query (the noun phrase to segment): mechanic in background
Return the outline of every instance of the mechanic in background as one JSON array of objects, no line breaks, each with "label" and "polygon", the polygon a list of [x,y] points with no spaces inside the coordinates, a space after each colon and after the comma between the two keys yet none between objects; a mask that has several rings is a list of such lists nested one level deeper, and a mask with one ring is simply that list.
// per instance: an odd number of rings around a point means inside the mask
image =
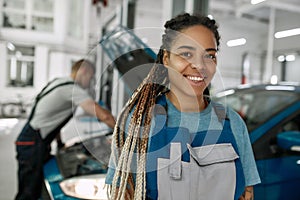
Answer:
[{"label": "mechanic in background", "polygon": [[[95,67],[91,62],[81,59],[72,66],[72,71],[70,77],[57,78],[47,84],[37,96],[28,121],[23,128],[16,141],[16,145],[18,166],[18,192],[15,199],[19,200],[30,199],[35,200],[40,199],[43,182],[43,164],[49,159],[50,153],[50,144],[60,133],[60,129],[70,120],[76,107],[79,106],[88,114],[96,117],[101,121],[105,123],[111,128],[113,128],[115,124],[115,119],[110,112],[102,107],[96,102],[92,98],[87,91],[94,76],[95,72]],[[58,141],[59,146],[64,145]]]}]

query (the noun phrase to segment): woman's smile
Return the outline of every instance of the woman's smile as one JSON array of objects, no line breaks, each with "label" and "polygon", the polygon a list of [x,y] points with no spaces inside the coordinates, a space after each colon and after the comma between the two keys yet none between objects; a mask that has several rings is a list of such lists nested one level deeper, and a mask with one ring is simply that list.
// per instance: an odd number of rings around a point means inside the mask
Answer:
[{"label": "woman's smile", "polygon": [[184,74],[183,76],[185,77],[192,86],[199,86],[206,83],[205,82],[206,77],[199,74],[200,75],[192,75]]}]

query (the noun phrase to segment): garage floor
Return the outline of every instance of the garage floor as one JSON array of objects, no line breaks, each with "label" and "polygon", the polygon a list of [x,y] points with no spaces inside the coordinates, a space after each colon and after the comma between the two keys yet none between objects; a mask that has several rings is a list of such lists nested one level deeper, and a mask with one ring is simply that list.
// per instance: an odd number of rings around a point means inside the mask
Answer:
[{"label": "garage floor", "polygon": [[15,157],[16,154],[14,142],[18,134],[22,128],[25,123],[24,119],[20,120],[16,119],[0,119],[0,149],[1,147],[0,154],[0,200],[13,200],[15,196],[17,189],[17,163]]}]

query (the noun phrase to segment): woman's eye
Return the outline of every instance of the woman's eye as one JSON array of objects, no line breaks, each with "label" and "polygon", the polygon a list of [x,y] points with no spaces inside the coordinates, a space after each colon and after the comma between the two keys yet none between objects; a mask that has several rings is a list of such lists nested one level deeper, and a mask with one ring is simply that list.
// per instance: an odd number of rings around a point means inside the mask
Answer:
[{"label": "woman's eye", "polygon": [[189,52],[183,52],[179,54],[181,56],[187,58],[189,58],[193,55]]},{"label": "woman's eye", "polygon": [[211,54],[205,54],[204,56],[204,60],[210,61],[208,60],[212,61],[215,61],[216,60],[216,56]]}]

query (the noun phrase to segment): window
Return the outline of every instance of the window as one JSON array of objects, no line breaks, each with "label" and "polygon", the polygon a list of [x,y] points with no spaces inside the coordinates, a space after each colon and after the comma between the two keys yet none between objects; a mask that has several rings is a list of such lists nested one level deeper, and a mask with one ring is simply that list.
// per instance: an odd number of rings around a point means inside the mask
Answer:
[{"label": "window", "polygon": [[271,117],[278,112],[288,105],[296,101],[298,98],[297,94],[291,92],[279,91],[273,91],[257,90],[255,91],[249,91],[237,92],[232,95],[229,95],[224,98],[219,100],[224,102],[238,112],[245,121],[249,130],[252,131]]},{"label": "window", "polygon": [[3,5],[2,3],[3,9],[3,27],[11,27],[25,29],[26,23],[25,6],[26,8],[25,1],[26,0],[3,0]]},{"label": "window", "polygon": [[300,132],[300,114],[298,114],[298,115],[284,123],[281,128],[280,127],[281,132],[290,131],[296,131]]},{"label": "window", "polygon": [[265,133],[262,137],[253,144],[253,150],[255,154],[256,159],[267,159],[277,157],[283,157],[290,156],[295,154],[295,152],[285,150],[279,147],[277,143],[277,135],[280,133],[288,131],[300,131],[300,115],[299,111],[296,111],[296,113],[292,113]]},{"label": "window", "polygon": [[11,43],[7,44],[8,53],[7,66],[8,66],[7,83],[8,86],[16,87],[20,87],[33,86],[34,64],[34,47],[20,46],[16,46]]},{"label": "window", "polygon": [[3,9],[3,22],[2,27],[13,28],[32,30],[48,32],[53,32],[53,9],[54,5],[53,0],[4,0],[2,5]]},{"label": "window", "polygon": [[75,39],[82,39],[83,37],[83,28],[84,30],[83,24],[83,20],[84,18],[82,13],[83,13],[84,2],[81,0],[73,0],[71,1],[70,2],[70,10],[73,10],[70,13],[68,20],[68,36]]}]

